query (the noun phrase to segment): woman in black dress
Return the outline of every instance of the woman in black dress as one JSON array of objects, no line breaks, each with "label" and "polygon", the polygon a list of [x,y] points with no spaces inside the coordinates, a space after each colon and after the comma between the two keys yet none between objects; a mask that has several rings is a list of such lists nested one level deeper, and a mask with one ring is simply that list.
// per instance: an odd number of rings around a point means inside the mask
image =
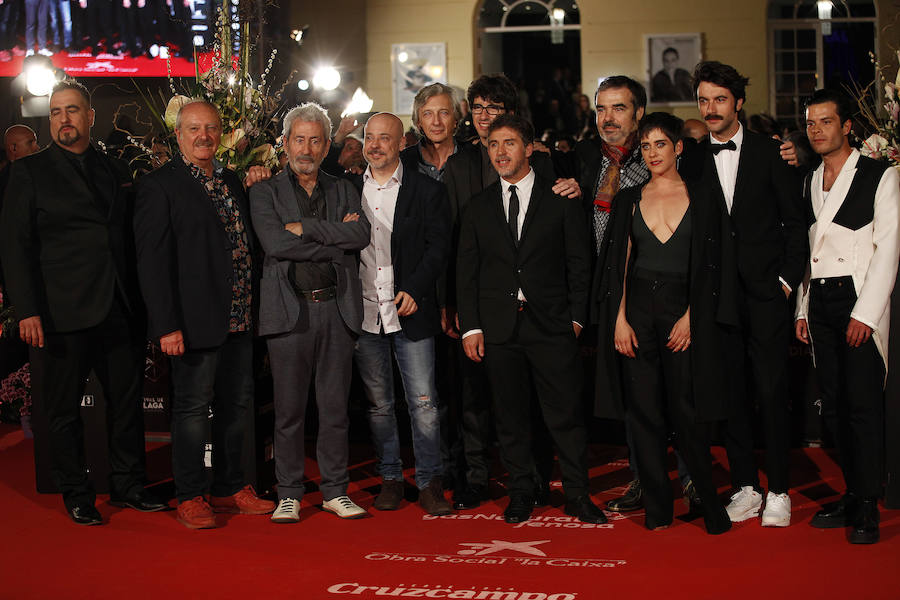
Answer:
[{"label": "woman in black dress", "polygon": [[666,113],[651,113],[640,122],[638,132],[643,158],[652,176],[645,185],[621,191],[614,199],[605,255],[605,274],[597,296],[600,314],[605,316],[599,331],[598,393],[603,393],[624,413],[633,434],[646,508],[645,526],[653,530],[667,527],[673,521],[673,496],[667,463],[668,434],[675,430],[676,442],[700,497],[707,533],[725,533],[732,526],[713,485],[709,445],[711,423],[725,417],[721,375],[722,338],[717,319],[721,257],[719,211],[702,187],[685,184],[677,170],[678,158],[684,148],[680,138],[682,120]]}]

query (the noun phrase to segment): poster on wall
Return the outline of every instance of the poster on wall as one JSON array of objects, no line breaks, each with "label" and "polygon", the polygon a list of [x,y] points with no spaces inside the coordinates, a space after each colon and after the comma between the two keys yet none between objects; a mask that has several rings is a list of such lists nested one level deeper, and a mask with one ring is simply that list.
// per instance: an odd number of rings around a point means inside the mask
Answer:
[{"label": "poster on wall", "polygon": [[400,115],[410,115],[414,98],[419,89],[427,85],[438,82],[447,84],[446,61],[446,43],[419,43],[417,44],[392,44],[391,54],[393,101],[393,113]]},{"label": "poster on wall", "polygon": [[681,34],[650,34],[645,36],[645,51],[649,98],[650,104],[685,105],[694,103],[694,95],[691,84],[693,69],[702,59],[702,48],[701,35],[697,33],[683,33]]}]

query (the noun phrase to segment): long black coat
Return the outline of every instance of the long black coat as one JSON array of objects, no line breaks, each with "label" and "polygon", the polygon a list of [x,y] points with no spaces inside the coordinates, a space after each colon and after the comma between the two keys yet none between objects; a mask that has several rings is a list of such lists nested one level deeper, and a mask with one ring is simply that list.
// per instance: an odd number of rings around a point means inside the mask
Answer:
[{"label": "long black coat", "polygon": [[[694,405],[698,421],[722,420],[726,415],[725,395],[722,391],[725,385],[724,350],[727,339],[718,315],[731,312],[732,307],[723,307],[720,295],[722,269],[734,268],[726,261],[723,266],[721,238],[722,230],[720,212],[711,195],[701,186],[688,184],[692,228],[691,251],[688,281],[691,316],[691,343],[690,350]],[[624,396],[622,366],[623,357],[616,351],[614,336],[616,320],[625,282],[627,244],[631,230],[634,207],[643,190],[643,186],[622,190],[614,198],[603,261],[598,261],[592,289],[592,312],[598,319],[598,357],[596,381],[595,412],[599,417],[620,419],[624,417]]]}]

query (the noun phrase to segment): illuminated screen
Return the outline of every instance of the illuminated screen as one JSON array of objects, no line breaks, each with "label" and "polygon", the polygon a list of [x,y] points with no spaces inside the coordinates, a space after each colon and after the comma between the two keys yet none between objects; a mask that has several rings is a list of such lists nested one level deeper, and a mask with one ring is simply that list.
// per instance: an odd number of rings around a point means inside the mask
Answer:
[{"label": "illuminated screen", "polygon": [[7,0],[0,5],[0,76],[13,77],[21,73],[24,59],[29,51],[48,55],[55,66],[73,77],[110,76],[138,77],[193,76],[195,71],[193,60],[194,48],[201,57],[201,65],[209,62],[206,56],[212,52],[216,0],[49,0],[39,3],[39,9],[25,12],[24,3]]}]

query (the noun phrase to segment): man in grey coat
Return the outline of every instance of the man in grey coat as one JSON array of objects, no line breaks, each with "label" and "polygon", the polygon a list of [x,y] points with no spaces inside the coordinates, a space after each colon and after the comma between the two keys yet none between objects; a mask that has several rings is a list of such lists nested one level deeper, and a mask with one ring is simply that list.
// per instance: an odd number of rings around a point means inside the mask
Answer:
[{"label": "man in grey coat", "polygon": [[315,374],[315,395],[319,416],[317,459],[321,476],[322,508],[342,518],[361,518],[368,514],[347,497],[348,473],[348,402],[354,345],[362,323],[361,283],[357,274],[358,251],[369,244],[370,226],[360,208],[360,193],[347,181],[332,177],[318,168],[329,150],[331,122],[325,110],[311,102],[291,109],[283,120],[284,144],[289,161],[284,170],[272,178],[254,185],[249,196],[254,226],[265,254],[260,295],[259,335],[266,336],[274,384],[275,433],[274,446],[279,502],[271,521],[279,523],[299,522],[299,509],[304,490],[304,426],[310,382]]}]

